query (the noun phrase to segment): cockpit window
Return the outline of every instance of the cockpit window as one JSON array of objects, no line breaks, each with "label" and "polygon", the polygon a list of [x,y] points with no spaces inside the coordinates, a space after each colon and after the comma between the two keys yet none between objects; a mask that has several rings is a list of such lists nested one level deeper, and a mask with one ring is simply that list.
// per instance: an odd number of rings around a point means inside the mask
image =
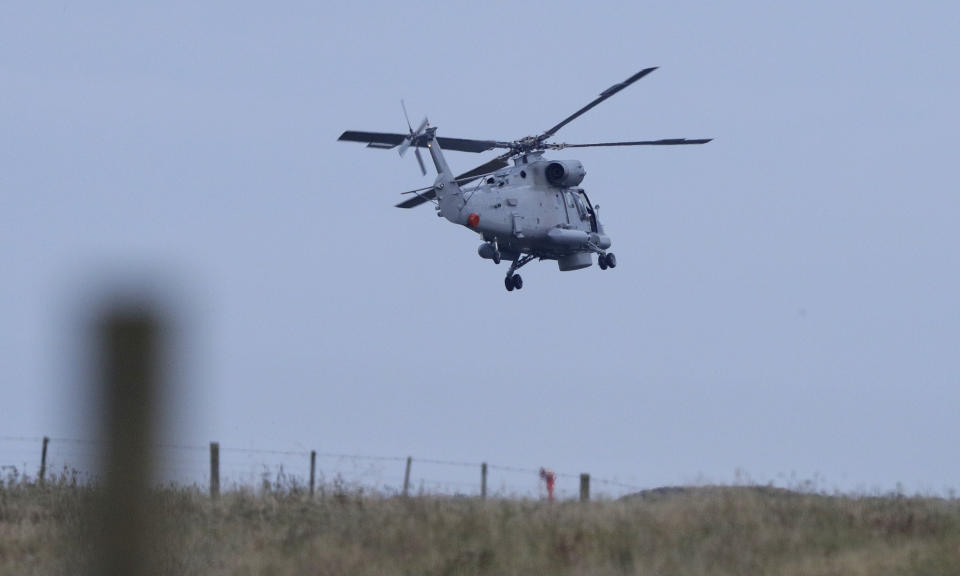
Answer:
[{"label": "cockpit window", "polygon": [[588,208],[588,205],[583,192],[579,192],[574,195],[575,199],[576,207],[580,215],[581,220],[588,220],[590,217],[590,212]]}]

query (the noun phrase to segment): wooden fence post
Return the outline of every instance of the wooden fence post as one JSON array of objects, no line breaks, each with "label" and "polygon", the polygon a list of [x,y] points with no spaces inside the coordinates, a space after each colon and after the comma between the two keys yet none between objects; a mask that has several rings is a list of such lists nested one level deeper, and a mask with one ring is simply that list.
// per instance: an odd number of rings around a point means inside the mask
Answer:
[{"label": "wooden fence post", "polygon": [[487,495],[487,477],[488,467],[486,462],[483,462],[481,468],[481,499],[486,501]]},{"label": "wooden fence post", "polygon": [[49,440],[49,437],[43,436],[42,449],[41,465],[39,475],[39,480],[40,484],[43,484],[45,480],[45,476],[47,457],[47,452]]},{"label": "wooden fence post", "polygon": [[406,467],[404,479],[403,492],[403,496],[406,497],[409,495],[409,489],[410,477],[412,461],[412,457],[407,457],[406,463]]},{"label": "wooden fence post", "polygon": [[107,309],[98,321],[97,330],[100,351],[98,380],[103,387],[102,399],[105,418],[103,433],[108,443],[105,457],[103,498],[100,502],[102,521],[94,538],[100,539],[93,551],[101,563],[90,566],[93,574],[122,574],[131,576],[149,574],[156,566],[153,555],[159,536],[151,519],[157,512],[150,497],[151,448],[155,432],[156,405],[163,404],[162,395],[166,390],[161,379],[164,354],[168,348],[164,343],[165,327],[162,315],[142,306],[129,307],[121,305]]},{"label": "wooden fence post", "polygon": [[315,478],[316,456],[316,451],[312,449],[310,457],[310,478],[309,493],[312,498],[315,490]]},{"label": "wooden fence post", "polygon": [[580,501],[583,502],[589,501],[590,497],[590,475],[583,472],[580,476]]},{"label": "wooden fence post", "polygon": [[213,499],[218,499],[220,492],[219,465],[219,442],[210,442],[210,494]]}]

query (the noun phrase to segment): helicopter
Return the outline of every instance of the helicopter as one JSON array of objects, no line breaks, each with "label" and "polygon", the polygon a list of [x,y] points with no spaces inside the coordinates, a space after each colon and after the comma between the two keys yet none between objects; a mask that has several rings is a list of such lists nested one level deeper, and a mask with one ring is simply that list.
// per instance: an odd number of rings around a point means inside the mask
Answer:
[{"label": "helicopter", "polygon": [[[428,149],[438,174],[432,186],[401,193],[411,197],[395,206],[408,209],[430,202],[434,204],[438,216],[465,227],[480,235],[484,241],[478,248],[479,256],[499,264],[504,260],[511,261],[503,283],[507,291],[523,289],[523,279],[517,271],[533,260],[556,260],[560,271],[570,271],[591,267],[595,253],[600,270],[617,268],[617,258],[610,249],[612,243],[598,217],[599,205],[594,205],[583,188],[579,186],[587,174],[581,162],[573,159],[551,160],[543,157],[547,150],[594,147],[698,145],[713,140],[680,138],[642,141],[571,144],[547,141],[560,129],[599,104],[657,69],[650,66],[605,90],[595,99],[541,134],[510,141],[467,139],[436,136],[437,129],[425,118],[415,130],[410,122],[405,103],[401,102],[408,129],[408,134],[352,131],[345,131],[337,140],[366,143],[368,148],[383,149],[399,148],[401,158],[412,146],[423,176],[427,172],[419,149]],[[504,153],[473,169],[455,176],[445,160],[443,150],[481,153],[493,149],[507,149]]]}]

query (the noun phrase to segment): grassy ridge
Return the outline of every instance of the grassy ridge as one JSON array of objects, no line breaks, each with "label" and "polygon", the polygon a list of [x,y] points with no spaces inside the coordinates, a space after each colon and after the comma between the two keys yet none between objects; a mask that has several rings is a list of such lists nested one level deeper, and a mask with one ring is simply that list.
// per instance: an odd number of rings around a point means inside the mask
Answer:
[{"label": "grassy ridge", "polygon": [[[334,489],[312,500],[296,489],[274,489],[258,492],[229,492],[213,503],[199,489],[173,488],[154,491],[154,564],[160,573],[175,574],[504,574],[681,574],[685,575],[772,574],[785,575],[960,574],[960,502],[953,500],[895,497],[844,497],[804,494],[759,487],[704,487],[651,492],[625,500],[587,503],[460,499],[435,497],[387,498]],[[4,483],[0,489],[0,574],[75,574],[92,555],[87,535],[98,533],[98,515],[91,511],[100,498],[96,491],[61,477],[43,487],[26,480]]]}]

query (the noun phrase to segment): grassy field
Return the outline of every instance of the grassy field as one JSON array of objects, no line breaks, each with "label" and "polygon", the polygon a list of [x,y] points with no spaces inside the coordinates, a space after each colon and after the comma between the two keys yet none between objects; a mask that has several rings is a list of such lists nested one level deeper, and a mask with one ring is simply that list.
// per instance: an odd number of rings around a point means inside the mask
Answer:
[{"label": "grassy field", "polygon": [[[426,497],[383,497],[329,487],[312,499],[298,490],[273,486],[253,492],[231,490],[214,503],[198,488],[159,489],[153,493],[152,564],[163,574],[457,575],[462,574],[530,575],[534,574],[791,575],[960,574],[960,501],[930,498],[825,496],[761,487],[705,487],[656,490],[618,501],[548,503],[527,500]],[[93,556],[92,543],[102,527],[94,507],[101,499],[95,488],[78,485],[63,476],[41,486],[29,479],[6,479],[0,487],[0,574],[77,574]]]}]

